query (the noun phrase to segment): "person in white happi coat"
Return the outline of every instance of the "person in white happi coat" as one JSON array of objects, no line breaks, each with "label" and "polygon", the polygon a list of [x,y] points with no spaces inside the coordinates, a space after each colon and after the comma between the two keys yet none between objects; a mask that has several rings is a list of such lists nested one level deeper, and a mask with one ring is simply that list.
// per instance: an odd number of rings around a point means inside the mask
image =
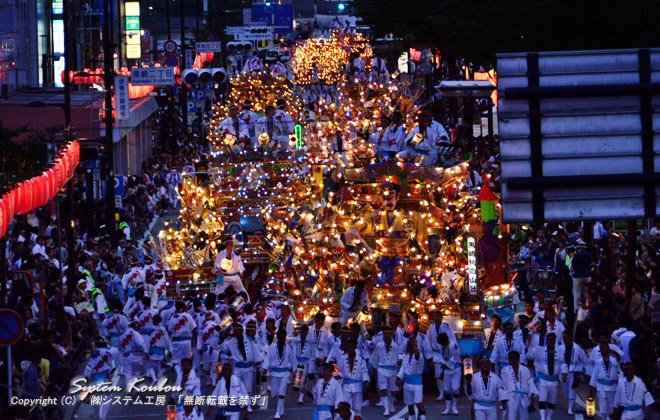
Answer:
[{"label": "person in white happi coat", "polygon": [[592,376],[596,363],[601,357],[601,347],[600,343],[605,342],[607,343],[611,354],[619,360],[623,359],[623,352],[619,347],[614,344],[609,342],[609,338],[604,335],[600,335],[599,340],[599,344],[590,351],[586,369],[586,373],[588,376]]},{"label": "person in white happi coat", "polygon": [[[276,110],[274,106],[268,105],[265,109],[265,115],[258,119],[255,126],[256,134],[258,139],[259,145],[267,150],[276,150],[279,146],[279,138],[281,133],[280,124],[274,118]],[[268,137],[268,142],[264,144],[261,144],[259,136],[265,133]]]},{"label": "person in white happi coat", "polygon": [[309,334],[310,339],[314,347],[314,362],[309,364],[309,369],[308,374],[310,375],[310,379],[315,379],[314,375],[320,372],[320,368],[323,362],[329,332],[324,326],[326,315],[319,311],[314,318],[314,323]]},{"label": "person in white happi coat", "polygon": [[501,317],[495,313],[490,319],[491,326],[483,330],[484,332],[483,346],[484,348],[483,353],[484,357],[488,358],[492,353],[495,344],[499,338],[504,336],[504,333],[501,327],[502,321]]},{"label": "person in white happi coat", "polygon": [[564,396],[568,399],[568,414],[572,416],[576,397],[575,389],[580,383],[580,375],[585,372],[587,362],[587,358],[586,354],[580,345],[574,342],[572,335],[569,331],[564,331],[564,343],[560,350],[560,355],[567,367],[567,372],[563,374],[561,379]]},{"label": "person in white happi coat", "polygon": [[198,396],[201,395],[201,382],[193,366],[192,358],[185,358],[181,360],[181,369],[177,373],[175,384],[183,389],[180,395],[194,395]]},{"label": "person in white happi coat", "polygon": [[354,413],[350,405],[347,401],[341,401],[337,406],[337,411],[332,420],[354,420],[358,417]]},{"label": "person in white happi coat", "polygon": [[302,382],[300,387],[298,403],[302,405],[305,392],[306,378],[311,366],[316,362],[316,349],[315,344],[309,337],[309,328],[306,324],[300,325],[299,335],[291,340],[290,344],[296,359],[296,367],[303,367],[303,373]]},{"label": "person in white happi coat", "polygon": [[443,391],[446,404],[446,409],[442,412],[443,416],[450,413],[450,404],[452,414],[458,414],[457,401],[458,401],[462,370],[461,357],[460,351],[456,342],[451,342],[446,333],[441,333],[438,337],[438,341],[440,345],[440,350],[438,355],[434,354],[434,363],[436,369],[440,368],[444,383]]},{"label": "person in white happi coat", "polygon": [[204,420],[204,417],[199,407],[192,405],[185,405],[182,410],[178,411],[176,415],[176,420]]},{"label": "person in white happi coat", "polygon": [[256,145],[256,123],[259,117],[257,113],[252,110],[252,101],[248,100],[245,100],[242,105],[243,110],[239,113],[239,117],[244,123],[247,128],[250,139],[251,145],[254,146]]},{"label": "person in white happi coat", "polygon": [[213,385],[217,383],[217,379],[218,373],[216,369],[216,363],[218,362],[220,351],[220,344],[222,340],[222,331],[211,312],[207,312],[206,319],[198,329],[196,351],[201,356],[200,365],[201,375],[206,376],[206,383]]},{"label": "person in white happi coat", "polygon": [[388,143],[384,140],[385,134],[391,123],[391,120],[389,116],[384,114],[380,117],[378,129],[373,133],[369,136],[369,143],[373,145],[373,149],[376,156],[383,157],[389,157],[390,155],[387,147]]},{"label": "person in white happi coat", "polygon": [[275,415],[275,419],[280,419],[284,412],[284,402],[287,386],[291,372],[296,365],[294,353],[286,340],[287,334],[284,329],[278,329],[276,335],[277,341],[270,345],[267,356],[263,364],[263,369],[267,371],[271,377],[271,397],[277,399],[277,407]]},{"label": "person in white happi coat", "polygon": [[238,106],[232,104],[229,108],[229,116],[217,125],[216,133],[220,136],[221,143],[223,140],[225,135],[228,134],[232,135],[235,139],[235,145],[242,144],[249,142],[249,129],[243,120],[238,117],[239,111]]},{"label": "person in white happi coat", "polygon": [[386,130],[382,139],[383,145],[380,153],[383,157],[390,158],[394,157],[403,147],[405,138],[405,129],[403,125],[403,116],[400,111],[395,111],[392,115],[392,123]]},{"label": "person in white happi coat", "polygon": [[215,290],[216,295],[222,293],[231,285],[237,293],[243,292],[247,293],[241,278],[245,270],[241,257],[234,252],[234,242],[233,237],[229,236],[225,238],[225,249],[219,252],[216,258],[212,272],[219,275],[216,280],[217,284]]},{"label": "person in white happi coat", "polygon": [[623,352],[623,356],[621,359],[621,363],[631,362],[629,349],[630,341],[637,336],[633,331],[628,330],[625,328],[619,328],[612,333],[612,337],[617,345]]},{"label": "person in white happi coat", "polygon": [[554,333],[548,333],[545,338],[546,346],[538,346],[530,350],[533,354],[534,367],[537,375],[539,395],[539,412],[541,420],[551,420],[554,409],[556,404],[560,373],[567,373],[567,367],[563,362],[563,354],[560,353],[560,349],[556,344],[556,338]]},{"label": "person in white happi coat", "polygon": [[546,323],[546,329],[547,333],[554,333],[557,338],[557,345],[563,345],[563,333],[566,329],[562,323],[557,319],[557,315],[552,307],[546,309],[545,313]]},{"label": "person in white happi coat", "polygon": [[138,330],[143,337],[146,343],[150,338],[154,328],[153,321],[153,317],[157,312],[149,307],[140,311],[136,318],[134,319],[137,323]]},{"label": "person in white happi coat", "polygon": [[294,334],[295,329],[294,328],[293,320],[291,316],[291,308],[287,305],[280,305],[280,315],[276,322],[276,326],[278,329],[282,328],[286,330],[288,339],[292,338]]},{"label": "person in white happi coat", "polygon": [[652,396],[641,379],[635,375],[635,369],[634,364],[627,362],[622,365],[624,375],[618,381],[614,399],[614,408],[620,415],[620,420],[644,420],[644,414],[643,408],[648,409],[647,417],[652,419],[652,407],[654,400]]},{"label": "person in white happi coat", "polygon": [[191,358],[192,343],[191,342],[193,334],[196,329],[196,325],[191,315],[186,312],[186,303],[178,300],[175,304],[175,313],[171,315],[167,325],[167,329],[170,334],[172,345],[172,352],[171,363],[175,366],[175,370],[179,371],[182,358]]},{"label": "person in white happi coat", "polygon": [[528,408],[538,394],[534,379],[528,368],[520,363],[521,356],[518,351],[512,350],[508,355],[508,364],[502,368],[501,375],[501,379],[504,390],[507,396],[507,401],[506,420],[528,420]]},{"label": "person in white happi coat", "polygon": [[280,98],[276,102],[276,106],[277,108],[273,117],[277,122],[279,129],[279,138],[280,148],[285,151],[289,149],[289,134],[293,134],[295,126],[294,121],[292,117],[286,110],[287,104],[285,100]]},{"label": "person in white happi coat", "polygon": [[366,362],[362,356],[356,351],[357,343],[356,339],[351,338],[346,341],[345,347],[345,351],[337,358],[339,375],[342,379],[342,390],[344,397],[351,405],[355,413],[359,416],[361,415],[363,389],[368,386],[369,376]]},{"label": "person in white happi coat", "polygon": [[328,420],[332,418],[332,412],[338,408],[338,404],[345,399],[344,398],[341,384],[333,377],[334,367],[331,363],[326,363],[322,365],[321,373],[322,377],[317,381],[312,391],[312,395],[314,400],[315,408],[314,418],[318,420]]},{"label": "person in white happi coat", "polygon": [[129,323],[129,328],[118,338],[118,349],[120,356],[120,361],[125,378],[126,384],[130,383],[135,377],[139,376],[143,365],[144,355],[149,352],[147,346],[143,338],[136,329],[137,325],[135,321]]},{"label": "person in white happi coat", "polygon": [[246,61],[241,71],[241,73],[245,73],[258,72],[262,70],[263,70],[263,64],[262,59],[257,56],[254,56],[247,60]]},{"label": "person in white happi coat", "polygon": [[507,396],[501,380],[495,373],[491,372],[491,362],[487,359],[481,359],[480,364],[480,370],[473,375],[471,379],[466,377],[466,394],[474,403],[474,414],[475,420],[495,420],[497,417],[497,410],[496,403],[500,400],[503,411],[508,409]]},{"label": "person in white happi coat", "polygon": [[277,78],[280,77],[285,77],[289,74],[288,73],[286,66],[282,63],[278,61],[276,61],[270,68],[270,69],[272,76]]},{"label": "person in white happi coat", "polygon": [[[227,420],[238,420],[241,412],[246,407],[250,407],[250,405],[240,405],[240,402],[251,396],[239,376],[233,374],[232,364],[228,363],[224,363],[222,367],[222,372],[221,377],[214,389],[211,395],[218,398],[222,397],[222,400],[232,398],[239,402],[239,405],[229,405],[220,408]],[[207,411],[207,416],[210,415],[211,407],[210,405]]]},{"label": "person in white happi coat", "polygon": [[424,368],[424,358],[418,349],[417,342],[415,337],[411,337],[406,344],[406,351],[403,357],[401,366],[397,375],[396,383],[398,387],[403,384],[404,403],[408,408],[408,420],[415,420],[415,406],[417,407],[419,415],[418,420],[426,420],[426,415],[423,400],[423,390],[422,375]]},{"label": "person in white happi coat", "polygon": [[390,75],[388,70],[386,61],[383,58],[381,54],[377,53],[374,57],[371,64],[370,82],[376,82],[385,83],[389,81]]},{"label": "person in white happi coat", "polygon": [[456,342],[455,334],[449,325],[443,321],[443,312],[437,309],[434,313],[434,322],[429,327],[427,331],[428,345],[433,353],[434,373],[439,393],[439,395],[436,400],[440,401],[444,399],[443,370],[440,364],[440,353],[442,350],[442,346],[438,343],[438,338],[442,333],[446,334],[451,342]]},{"label": "person in white happi coat", "polygon": [[520,356],[522,363],[526,363],[525,350],[525,345],[522,340],[522,337],[514,335],[514,328],[511,322],[504,323],[504,336],[499,338],[495,343],[490,359],[492,363],[499,367],[501,373],[501,369],[508,365],[508,356],[511,351],[516,351],[522,356]]},{"label": "person in white happi coat", "polygon": [[163,370],[162,363],[166,356],[166,354],[172,354],[172,350],[171,341],[165,328],[161,325],[162,317],[157,313],[153,318],[153,329],[151,334],[147,340],[147,344],[149,357],[146,364],[146,374],[151,376],[153,382],[157,382],[157,380],[163,376]]},{"label": "person in white happi coat", "polygon": [[401,349],[393,339],[392,329],[388,326],[382,328],[382,341],[377,344],[371,356],[370,362],[377,371],[377,383],[380,395],[384,408],[384,416],[388,416],[394,412],[394,398],[391,393],[397,391],[396,378],[397,371]]},{"label": "person in white happi coat", "polygon": [[178,201],[178,195],[176,191],[177,187],[181,184],[182,180],[182,176],[180,172],[174,168],[171,168],[168,173],[166,177],[166,181],[168,185],[168,193],[170,201],[175,208],[176,208]]},{"label": "person in white happi coat", "polygon": [[[96,342],[96,349],[92,352],[85,368],[83,374],[88,380],[88,385],[93,385],[105,382],[112,383],[112,372],[114,368],[114,362],[118,356],[118,352],[117,348],[107,348],[107,343],[100,337]],[[103,420],[105,419],[110,408],[110,404],[99,404],[99,418]],[[103,397],[105,402],[110,397]]]},{"label": "person in white happi coat", "polygon": [[368,303],[368,295],[366,290],[364,281],[358,280],[355,285],[346,289],[342,297],[340,304],[341,310],[339,323],[340,322],[342,327],[346,325],[351,318],[356,318],[361,311],[366,311]]},{"label": "person in white happi coat", "polygon": [[589,384],[592,393],[596,391],[598,403],[598,414],[603,418],[609,416],[612,412],[617,384],[620,372],[620,365],[617,359],[611,352],[606,337],[601,337],[599,344],[600,356],[595,361]]},{"label": "person in white happi coat", "polygon": [[118,343],[118,338],[128,327],[129,322],[125,315],[121,313],[121,302],[117,299],[113,299],[111,302],[112,310],[104,320],[102,325],[107,335],[109,347],[117,347]]},{"label": "person in white happi coat", "polygon": [[405,141],[403,150],[396,155],[405,161],[415,160],[426,166],[431,166],[434,162],[437,156],[435,143],[439,136],[430,127],[431,117],[425,113],[421,113],[418,117],[418,125],[413,128],[408,134]]},{"label": "person in white happi coat", "polygon": [[[234,368],[233,370],[240,379],[248,391],[252,392],[256,369],[257,364],[261,362],[261,351],[256,346],[254,341],[246,338],[244,334],[243,326],[236,322],[233,327],[233,333],[234,337],[225,341],[222,345],[222,353],[228,355],[233,362]],[[250,407],[247,411],[251,411]]]},{"label": "person in white happi coat", "polygon": [[331,359],[338,350],[341,344],[341,338],[342,328],[340,322],[332,322],[330,330],[330,334],[327,336],[325,352],[318,354],[323,360],[325,362],[330,362],[335,360]]}]

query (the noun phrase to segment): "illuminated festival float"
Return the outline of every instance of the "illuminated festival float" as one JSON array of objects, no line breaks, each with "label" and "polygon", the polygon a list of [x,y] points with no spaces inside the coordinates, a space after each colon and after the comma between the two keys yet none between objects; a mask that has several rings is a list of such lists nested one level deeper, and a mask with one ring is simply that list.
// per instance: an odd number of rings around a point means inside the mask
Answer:
[{"label": "illuminated festival float", "polygon": [[423,158],[400,155],[386,159],[374,153],[382,117],[399,111],[407,128],[414,128],[419,112],[417,98],[402,94],[396,81],[351,80],[341,68],[351,54],[372,54],[363,38],[334,35],[328,39],[310,39],[299,45],[293,54],[295,86],[261,72],[231,80],[233,101],[245,100],[254,85],[266,101],[251,99],[260,111],[284,94],[296,127],[286,152],[274,146],[270,138],[257,135],[257,144],[240,146],[217,127],[228,113],[228,104],[217,104],[211,127],[212,151],[196,176],[186,176],[180,189],[181,219],[165,228],[151,243],[166,263],[170,294],[182,294],[191,290],[200,295],[214,289],[216,276],[210,271],[225,239],[230,234],[246,268],[243,279],[252,301],[276,301],[289,304],[298,323],[309,323],[320,310],[333,319],[340,316],[340,301],[345,290],[359,280],[365,281],[369,307],[347,321],[363,323],[365,328],[379,327],[389,314],[399,314],[405,325],[426,328],[438,310],[458,335],[463,353],[473,355],[481,345],[482,321],[486,315],[512,305],[514,298],[506,267],[506,244],[500,233],[500,205],[488,186],[488,174],[479,195],[472,195],[464,184],[469,168],[468,162],[455,161],[442,167],[422,166]]}]

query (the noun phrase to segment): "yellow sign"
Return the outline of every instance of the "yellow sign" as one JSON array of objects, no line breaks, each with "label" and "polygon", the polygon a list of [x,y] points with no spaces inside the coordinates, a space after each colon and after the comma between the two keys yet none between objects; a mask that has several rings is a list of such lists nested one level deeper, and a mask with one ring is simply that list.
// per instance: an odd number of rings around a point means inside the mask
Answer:
[{"label": "yellow sign", "polygon": [[133,45],[129,44],[127,45],[126,46],[126,58],[131,59],[137,59],[141,58],[141,46],[139,45]]},{"label": "yellow sign", "polygon": [[140,45],[141,43],[141,37],[140,30],[127,30],[126,33],[126,43],[130,45]]},{"label": "yellow sign", "polygon": [[126,2],[125,5],[125,16],[140,16],[140,3],[138,2]]}]

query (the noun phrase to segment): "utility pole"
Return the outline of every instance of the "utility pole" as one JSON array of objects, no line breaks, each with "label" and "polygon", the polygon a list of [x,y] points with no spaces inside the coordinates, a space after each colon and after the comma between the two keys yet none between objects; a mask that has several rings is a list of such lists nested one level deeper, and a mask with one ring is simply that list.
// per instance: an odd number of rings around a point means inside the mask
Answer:
[{"label": "utility pole", "polygon": [[[70,15],[71,9],[69,4],[70,0],[64,0],[63,5],[64,33],[64,57],[65,63],[64,76],[64,104],[65,126],[65,141],[72,140],[71,125],[71,82],[69,74],[71,68],[72,56],[71,52],[73,48],[75,38],[71,36],[71,28],[73,28]],[[75,242],[73,224],[73,188],[74,180],[73,178],[67,182],[66,193],[66,204],[64,208],[65,211],[63,217],[67,240],[67,260],[68,272],[67,279],[73,279],[73,275],[75,268]],[[58,230],[58,260],[60,260],[60,274],[63,275],[62,270],[63,262],[61,256],[62,243],[61,230]],[[63,304],[64,299],[63,288],[61,288],[61,299]],[[58,200],[57,205],[60,209],[59,197],[56,195],[55,200]],[[73,293],[73,289],[69,288],[68,290]],[[58,225],[60,221],[58,214]]]},{"label": "utility pole", "polygon": [[[180,67],[182,72],[186,67],[186,52],[185,37],[184,14],[184,0],[179,0],[180,4],[180,26],[181,34],[180,38],[181,56]],[[185,83],[181,83],[180,104],[182,112],[182,117],[184,129],[184,133],[187,133],[187,91]]]},{"label": "utility pole", "polygon": [[105,139],[105,152],[107,156],[106,187],[106,230],[113,238],[115,229],[114,177],[113,135],[112,98],[112,88],[114,80],[114,76],[113,53],[114,49],[110,37],[110,22],[112,6],[112,0],[103,0],[104,13],[103,26],[104,71],[105,114],[104,117]]},{"label": "utility pole", "polygon": [[196,26],[195,35],[195,42],[200,41],[200,8],[201,10],[200,4],[201,0],[195,0],[195,22]]},{"label": "utility pole", "polygon": [[171,33],[171,22],[170,5],[170,1],[172,0],[165,0],[166,7],[167,27],[167,34],[168,40],[172,40]]}]

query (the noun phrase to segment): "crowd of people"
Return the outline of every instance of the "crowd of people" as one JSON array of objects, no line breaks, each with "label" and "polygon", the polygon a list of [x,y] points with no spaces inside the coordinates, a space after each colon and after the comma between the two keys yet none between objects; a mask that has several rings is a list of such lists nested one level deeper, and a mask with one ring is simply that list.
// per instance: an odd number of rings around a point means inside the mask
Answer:
[{"label": "crowd of people", "polygon": [[[233,249],[233,237],[226,238],[214,266],[214,274],[222,274],[221,286],[206,294],[190,291],[177,301],[167,297],[166,268],[157,256],[143,252],[138,243],[152,220],[178,203],[176,190],[187,167],[205,151],[204,136],[186,132],[180,110],[173,105],[160,111],[154,134],[154,155],[142,164],[142,177],[129,177],[115,236],[85,215],[88,193],[84,170],[74,178],[75,249],[66,249],[66,229],[59,229],[52,205],[16,219],[7,238],[7,262],[13,273],[31,273],[26,277],[15,275],[1,302],[23,316],[28,334],[15,346],[14,386],[24,398],[65,393],[71,376],[81,369],[90,383],[119,381],[125,384],[144,376],[156,382],[169,375],[182,390],[179,395],[235,398],[240,403],[216,409],[228,419],[236,420],[261,407],[248,397],[270,395],[275,420],[284,417],[286,396],[293,394],[300,405],[313,405],[317,419],[361,419],[363,407],[372,404],[382,407],[384,416],[395,414],[395,403],[401,399],[410,420],[427,418],[423,391],[435,382],[438,401],[444,401],[443,415],[459,415],[458,403],[463,394],[472,402],[476,420],[496,420],[498,409],[507,420],[524,419],[537,407],[542,420],[552,420],[560,391],[568,402],[566,412],[574,415],[578,390],[597,397],[599,416],[635,420],[649,416],[658,392],[658,336],[660,324],[660,299],[657,292],[660,223],[640,237],[634,275],[627,272],[628,241],[611,223],[551,223],[543,226],[513,226],[507,236],[522,309],[507,320],[494,313],[483,332],[483,348],[474,360],[462,357],[456,336],[440,310],[433,312],[433,320],[424,332],[416,314],[390,310],[382,323],[366,327],[356,319],[369,302],[365,284],[359,280],[345,291],[341,300],[342,316],[336,321],[318,311],[310,325],[297,323],[290,305],[263,295],[251,301],[242,283],[242,262]],[[468,157],[471,163],[465,187],[475,192],[487,182],[498,192],[498,147],[496,138],[487,143],[453,138],[427,107],[419,111],[415,127],[405,127],[401,111],[381,116],[376,131],[365,135],[380,158],[414,162],[429,166],[450,166]],[[245,146],[288,150],[295,125],[282,98],[258,116],[249,101],[229,107],[229,116],[219,124],[218,134]],[[203,419],[214,411],[199,404],[182,404],[178,394],[171,397],[182,420]],[[342,159],[347,139],[337,136],[332,142],[332,153]],[[358,76],[363,67],[354,57],[346,71]],[[378,56],[373,63],[380,78],[387,67]],[[43,285],[43,295],[35,295],[29,278]],[[99,418],[106,419],[111,405],[99,405]]]}]

